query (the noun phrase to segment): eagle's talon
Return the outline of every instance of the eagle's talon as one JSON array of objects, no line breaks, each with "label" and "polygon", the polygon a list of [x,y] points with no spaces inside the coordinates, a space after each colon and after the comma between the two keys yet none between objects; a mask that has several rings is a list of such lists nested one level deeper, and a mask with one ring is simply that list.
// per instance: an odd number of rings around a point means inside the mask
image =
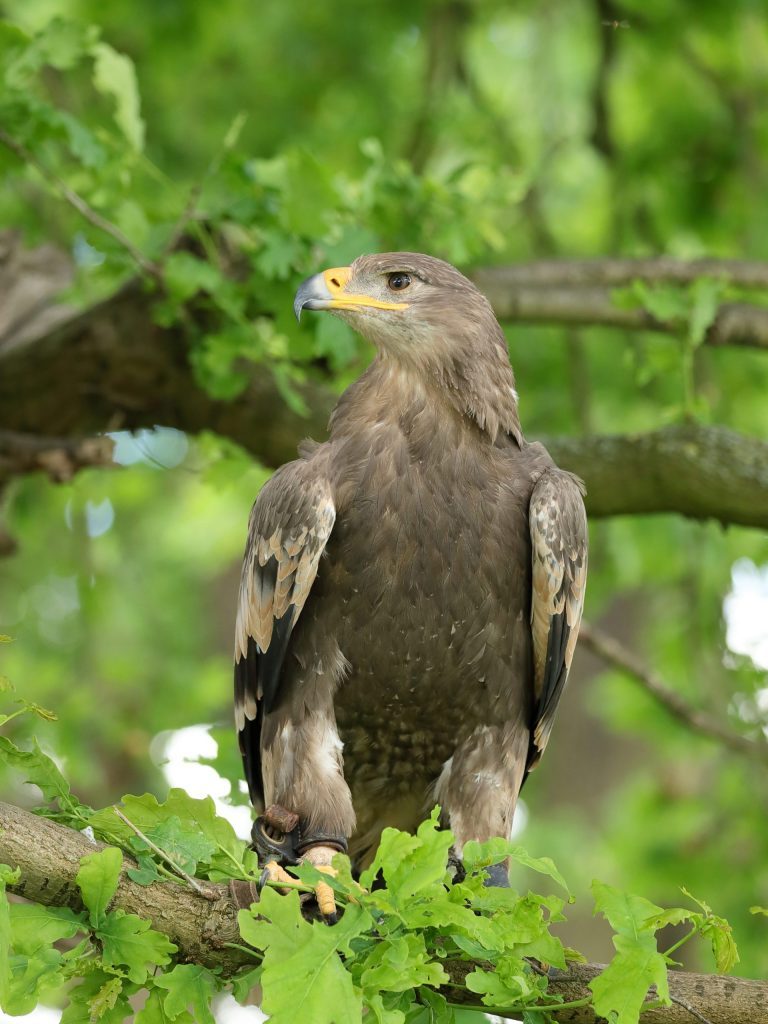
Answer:
[{"label": "eagle's talon", "polygon": [[[259,894],[267,884],[271,882],[281,885],[295,886],[297,880],[286,871],[280,864],[271,859],[265,866],[260,876],[258,884]],[[283,889],[281,891],[285,892],[287,890]]]},{"label": "eagle's talon", "polygon": [[[338,914],[336,904],[334,891],[328,883],[322,881],[318,881],[315,886],[315,894],[319,910],[322,916],[327,923],[332,924],[338,920]],[[335,877],[337,873],[335,869],[329,865],[316,865],[318,871],[329,875]]]}]

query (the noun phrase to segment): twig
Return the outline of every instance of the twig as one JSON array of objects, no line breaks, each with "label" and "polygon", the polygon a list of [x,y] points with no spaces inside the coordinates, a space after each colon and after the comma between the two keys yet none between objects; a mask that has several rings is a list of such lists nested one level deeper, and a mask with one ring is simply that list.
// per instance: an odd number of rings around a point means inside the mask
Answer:
[{"label": "twig", "polygon": [[582,622],[578,641],[603,660],[612,664],[637,680],[652,697],[674,717],[699,734],[718,741],[733,751],[768,764],[768,744],[739,734],[723,725],[711,715],[692,706],[675,692],[631,651],[614,638],[587,623]]},{"label": "twig", "polygon": [[671,1002],[680,1006],[693,1016],[697,1020],[703,1024],[712,1024],[712,1022],[695,1008],[684,1000],[676,996],[670,995]]},{"label": "twig", "polygon": [[155,278],[159,278],[160,272],[156,265],[146,258],[143,254],[118,227],[96,211],[77,193],[53,172],[44,167],[34,155],[19,141],[0,128],[0,143],[13,152],[25,162],[36,169],[45,179],[49,181],[65,200],[79,212],[81,216],[98,229],[109,235],[124,249],[143,272]]},{"label": "twig", "polygon": [[197,206],[206,183],[219,171],[224,157],[234,146],[242,128],[247,120],[247,115],[242,111],[235,118],[228,130],[221,148],[210,161],[200,179],[191,186],[184,208],[172,230],[168,241],[164,247],[161,260],[178,247],[185,233],[187,227],[196,215]]},{"label": "twig", "polygon": [[131,828],[134,832],[151,850],[168,864],[174,871],[188,882],[190,886],[206,899],[213,901],[217,899],[219,895],[218,891],[207,891],[199,882],[176,863],[171,857],[144,834],[134,823],[130,821],[118,807],[113,806],[114,813],[127,825]]}]

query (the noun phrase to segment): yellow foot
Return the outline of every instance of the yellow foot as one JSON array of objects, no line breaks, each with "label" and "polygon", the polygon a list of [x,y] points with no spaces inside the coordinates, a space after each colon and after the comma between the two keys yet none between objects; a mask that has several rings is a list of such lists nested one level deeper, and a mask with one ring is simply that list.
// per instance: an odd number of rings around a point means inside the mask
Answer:
[{"label": "yellow foot", "polygon": [[262,875],[263,880],[262,885],[267,881],[277,883],[287,883],[290,885],[295,886],[297,879],[292,876],[279,864],[275,861],[270,861],[265,865],[264,874],[268,877],[264,878]]},{"label": "yellow foot", "polygon": [[[334,892],[331,886],[327,883],[320,881],[314,887],[315,896],[320,913],[326,923],[333,924],[338,920],[338,915]],[[332,867],[330,862],[338,851],[335,847],[317,845],[308,849],[301,860],[313,865],[317,870],[332,877],[336,876],[336,870]]]}]

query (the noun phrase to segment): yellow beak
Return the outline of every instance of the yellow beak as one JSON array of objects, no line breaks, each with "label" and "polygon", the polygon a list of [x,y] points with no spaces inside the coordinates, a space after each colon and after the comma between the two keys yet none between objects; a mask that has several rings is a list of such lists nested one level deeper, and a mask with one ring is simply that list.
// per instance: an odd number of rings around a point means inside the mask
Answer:
[{"label": "yellow beak", "polygon": [[300,286],[295,296],[294,307],[295,315],[299,320],[303,309],[318,310],[355,308],[364,307],[391,310],[404,310],[410,304],[401,302],[388,302],[367,295],[347,292],[346,287],[351,277],[351,267],[330,268],[308,278]]}]

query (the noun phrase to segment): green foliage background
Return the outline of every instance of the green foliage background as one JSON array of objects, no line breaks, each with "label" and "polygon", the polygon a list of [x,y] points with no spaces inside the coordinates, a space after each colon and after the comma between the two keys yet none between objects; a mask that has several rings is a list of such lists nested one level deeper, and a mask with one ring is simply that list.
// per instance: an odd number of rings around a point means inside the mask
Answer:
[{"label": "green foliage background", "polygon": [[[425,250],[467,267],[547,256],[648,255],[768,257],[768,23],[761,2],[628,0],[615,17],[629,26],[603,26],[606,4],[568,1],[366,2],[342,11],[332,4],[112,0],[2,0],[0,127],[119,228],[148,260],[160,261],[169,296],[157,314],[172,323],[191,306],[209,311],[208,328],[193,337],[196,371],[214,395],[237,395],[250,373],[274,373],[287,402],[299,403],[294,384],[321,376],[340,390],[370,357],[361,342],[328,317],[300,330],[291,319],[291,295],[301,276],[377,248]],[[122,471],[85,472],[61,488],[34,477],[16,482],[5,499],[5,516],[20,553],[0,563],[0,629],[16,639],[0,651],[1,669],[28,698],[57,709],[59,724],[12,722],[19,744],[33,733],[63,760],[76,792],[94,806],[165,784],[149,750],[156,733],[202,722],[221,725],[221,770],[235,779],[238,771],[229,726],[229,668],[236,576],[249,506],[268,472],[218,437],[187,439],[169,432],[121,440]],[[595,876],[676,907],[683,883],[732,921],[747,975],[768,973],[765,919],[748,915],[750,904],[768,904],[766,769],[689,734],[625,679],[583,658],[546,758],[524,793],[531,816],[523,838],[531,852],[552,855],[581,895]],[[595,523],[587,615],[622,634],[680,692],[743,729],[765,724],[764,670],[725,650],[722,604],[737,557],[768,562],[768,543],[761,533],[662,516]],[[636,431],[692,415],[764,438],[768,432],[768,359],[748,350],[695,350],[672,339],[617,332],[514,326],[508,333],[527,434]],[[70,302],[93,303],[136,270],[126,248],[81,219],[34,166],[0,146],[0,223],[20,229],[29,245],[51,240],[73,253],[79,267]],[[596,960],[610,956],[609,934],[575,914],[566,938]],[[166,254],[193,195],[190,251]],[[690,311],[697,297],[677,292],[643,299]],[[2,775],[4,797],[23,801],[15,775]]]}]

